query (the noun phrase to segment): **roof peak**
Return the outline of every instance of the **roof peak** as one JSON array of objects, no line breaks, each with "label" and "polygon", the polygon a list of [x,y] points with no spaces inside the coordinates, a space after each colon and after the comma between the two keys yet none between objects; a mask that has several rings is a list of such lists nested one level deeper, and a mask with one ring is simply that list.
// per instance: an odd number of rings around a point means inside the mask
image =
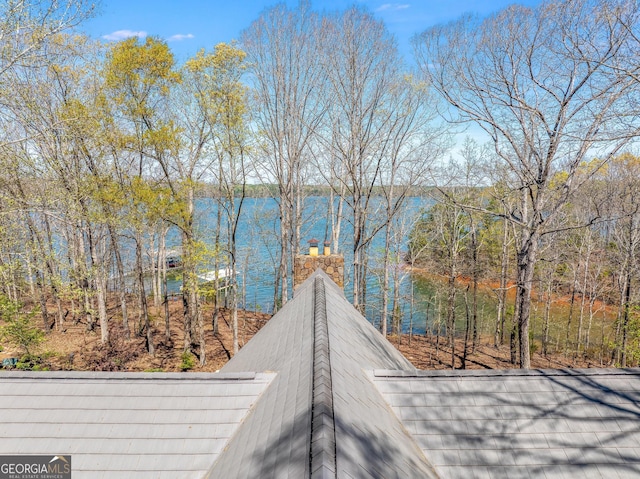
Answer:
[{"label": "roof peak", "polygon": [[342,291],[323,270],[319,269],[300,285],[293,299],[286,304],[221,371],[232,372],[270,370],[278,374],[212,468],[211,477],[437,477],[421,451],[393,413],[365,371],[376,369],[414,370],[413,366],[346,300]]}]

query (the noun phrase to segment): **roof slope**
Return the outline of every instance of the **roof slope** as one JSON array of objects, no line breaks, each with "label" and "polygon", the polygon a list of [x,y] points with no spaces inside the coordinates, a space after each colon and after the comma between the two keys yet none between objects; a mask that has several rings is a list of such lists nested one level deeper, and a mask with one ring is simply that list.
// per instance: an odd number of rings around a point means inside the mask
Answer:
[{"label": "roof slope", "polygon": [[336,448],[338,477],[405,478],[421,478],[436,477],[432,467],[387,404],[364,370],[382,368],[395,368],[411,371],[416,370],[342,295],[332,288],[327,288],[327,314],[330,335],[334,406],[337,444]]},{"label": "roof slope", "polygon": [[211,470],[208,477],[215,478],[259,478],[284,477],[299,478],[308,477],[310,464],[309,457],[311,422],[311,410],[313,359],[313,294],[300,295],[287,303],[220,371],[227,373],[250,371],[272,371],[278,373],[271,386],[265,393]]},{"label": "roof slope", "polygon": [[89,373],[68,372],[58,373],[0,372],[0,453],[7,455],[17,454],[72,454],[72,476],[77,479],[182,478],[202,478],[251,407],[273,378],[273,374]]},{"label": "roof slope", "polygon": [[242,350],[223,368],[223,372],[254,370],[276,371],[278,375],[210,471],[210,477],[268,478],[287,477],[427,478],[435,476],[432,467],[377,390],[363,369],[386,368],[414,370],[411,364],[360,315],[323,271],[318,270],[301,285],[296,294]]},{"label": "roof slope", "polygon": [[377,370],[374,382],[443,478],[515,478],[520,477],[551,478],[640,478],[640,369],[632,369],[465,371],[419,371],[414,373]]}]

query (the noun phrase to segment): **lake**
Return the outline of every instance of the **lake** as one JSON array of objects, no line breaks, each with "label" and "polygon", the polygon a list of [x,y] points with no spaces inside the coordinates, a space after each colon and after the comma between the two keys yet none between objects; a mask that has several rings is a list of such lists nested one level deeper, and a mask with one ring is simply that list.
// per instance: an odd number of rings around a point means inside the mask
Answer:
[{"label": "lake", "polygon": [[[243,308],[272,312],[274,305],[274,290],[279,226],[277,202],[271,198],[246,198],[243,207],[243,211],[237,234],[238,269],[240,285],[240,290],[243,294],[240,303]],[[324,196],[308,197],[306,204],[300,251],[305,254],[308,250],[307,240],[314,237],[324,241],[327,231],[327,219],[326,215],[329,198]],[[380,293],[381,263],[384,250],[384,230],[374,238],[370,250],[370,258],[371,272],[368,284],[367,317],[379,320],[380,314]],[[197,222],[200,236],[210,247],[214,244],[217,209],[216,201],[209,199],[198,199],[196,203]],[[345,255],[345,294],[350,300],[352,293],[351,274],[353,229],[351,224],[343,220],[339,253]],[[422,208],[430,204],[430,200],[418,197],[408,198],[402,215],[405,223],[400,242],[402,250],[406,250],[407,238],[410,227]],[[179,246],[180,238],[178,230],[171,230],[167,237],[167,248]],[[411,280],[407,272],[402,272],[403,280],[401,286],[402,294],[408,297],[411,287]],[[179,291],[181,282],[173,279],[169,284],[169,291],[174,292]],[[202,266],[205,270],[214,268],[213,264]]]},{"label": "lake", "polygon": [[[241,297],[240,308],[272,312],[274,307],[274,292],[278,230],[279,225],[277,203],[273,198],[246,198],[238,232],[238,267]],[[433,332],[437,329],[443,330],[446,304],[445,283],[437,279],[428,279],[423,275],[413,274],[400,262],[399,268],[402,328],[405,333],[410,330],[421,335],[427,330]],[[384,230],[372,242],[369,259],[370,269],[367,295],[366,318],[378,328],[381,316],[381,302],[382,262],[384,250]],[[300,252],[308,252],[307,240],[314,237],[323,241],[327,231],[327,219],[326,215],[329,198],[324,196],[307,198]],[[401,216],[398,239],[401,256],[407,247],[407,235],[421,210],[430,206],[433,201],[420,197],[410,197],[407,201]],[[497,296],[488,288],[480,288],[478,298],[478,319],[480,331],[492,334],[497,314]],[[200,235],[206,243],[213,246],[217,204],[212,199],[198,199],[196,209]],[[341,233],[341,253],[345,256],[345,294],[350,301],[352,294],[351,274],[352,252],[352,225],[344,221]],[[456,300],[457,331],[463,333],[466,314],[465,297],[465,287],[461,285]],[[535,302],[533,306],[533,329],[537,338],[541,333],[542,304]],[[554,313],[561,325],[568,313],[566,307],[554,306]],[[168,247],[180,245],[180,239],[177,231],[170,231],[167,240]],[[179,292],[181,281],[174,280],[169,283],[170,291]],[[203,266],[204,270],[214,268],[212,264]],[[471,303],[471,292],[467,300]]]},{"label": "lake", "polygon": [[[278,230],[279,226],[277,202],[271,198],[246,198],[243,208],[243,212],[238,231],[238,268],[241,298],[240,307],[252,310],[272,312],[274,307],[274,292]],[[417,333],[424,333],[427,328],[434,329],[439,323],[438,305],[440,304],[438,283],[418,275],[412,275],[400,260],[398,267],[403,331],[407,332],[411,329]],[[381,303],[382,264],[384,251],[384,230],[372,240],[369,259],[370,272],[367,288],[366,316],[377,328],[381,317]],[[313,237],[323,240],[328,232],[326,215],[329,198],[324,196],[307,198],[300,252],[305,253],[308,249],[307,240]],[[432,200],[420,197],[409,197],[407,201],[398,224],[400,255],[406,251],[408,234],[422,209],[432,204]],[[206,243],[213,245],[217,208],[216,201],[209,199],[199,199],[196,204],[199,233]],[[339,253],[345,255],[345,294],[350,301],[352,297],[351,266],[353,256],[352,245],[353,228],[349,222],[343,222]],[[486,315],[495,314],[495,301],[487,294],[483,292],[479,310]],[[180,245],[179,233],[175,230],[169,233],[167,240],[168,247]],[[181,284],[180,280],[170,280],[169,291],[178,292]],[[459,294],[458,309],[464,308],[464,301]],[[382,206],[381,200],[377,200],[377,206]],[[213,269],[213,264],[203,268]]]}]

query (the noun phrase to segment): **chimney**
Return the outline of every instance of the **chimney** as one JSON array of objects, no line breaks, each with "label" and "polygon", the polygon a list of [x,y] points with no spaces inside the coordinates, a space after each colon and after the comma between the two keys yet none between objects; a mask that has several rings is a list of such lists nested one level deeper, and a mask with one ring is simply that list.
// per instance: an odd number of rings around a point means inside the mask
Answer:
[{"label": "chimney", "polygon": [[319,240],[313,238],[308,241],[309,245],[309,256],[318,256],[319,251],[318,250],[318,246]]},{"label": "chimney", "polygon": [[344,256],[336,254],[331,254],[329,241],[324,241],[324,246],[323,255],[319,256],[318,246],[319,240],[313,238],[308,241],[309,247],[309,254],[299,254],[294,257],[294,294],[299,285],[303,283],[313,272],[320,268],[342,289],[344,285]]}]

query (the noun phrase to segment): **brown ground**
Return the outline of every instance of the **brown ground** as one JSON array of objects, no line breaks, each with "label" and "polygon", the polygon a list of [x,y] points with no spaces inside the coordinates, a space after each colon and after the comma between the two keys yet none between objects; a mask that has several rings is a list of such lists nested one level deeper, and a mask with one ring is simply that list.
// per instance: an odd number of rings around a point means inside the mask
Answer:
[{"label": "brown ground", "polygon": [[[53,370],[62,370],[177,371],[181,370],[183,346],[182,323],[182,305],[180,301],[172,301],[170,309],[172,342],[166,343],[164,337],[164,320],[162,314],[154,314],[154,342],[157,352],[153,357],[146,352],[145,339],[138,335],[132,335],[132,340],[126,341],[122,335],[120,325],[114,320],[111,331],[112,340],[108,346],[101,346],[99,330],[88,332],[85,324],[66,321],[62,331],[51,331],[39,351],[43,357],[43,366]],[[435,338],[413,335],[410,342],[408,335],[389,337],[390,341],[419,369],[451,369],[451,353],[444,338],[440,338],[437,347]],[[206,353],[206,365],[200,366],[197,360],[191,371],[210,372],[219,370],[232,355],[232,336],[229,310],[222,310],[219,322],[219,333],[214,335],[211,322],[212,305],[204,305]],[[490,338],[485,338],[473,353],[469,352],[466,361],[466,369],[503,369],[514,367],[509,361],[509,346],[494,348],[490,343]],[[534,352],[531,360],[533,368],[552,368],[601,367],[600,364],[581,359],[568,358],[561,354],[556,354],[546,357]],[[270,315],[264,313],[239,311],[238,315],[239,321],[239,341],[241,348],[268,320]],[[456,346],[455,368],[460,368],[462,363],[462,339],[458,339]],[[5,346],[5,350],[0,353],[0,358],[21,356],[18,351]],[[112,317],[118,314],[115,304],[109,312]],[[131,322],[133,328],[134,318]]]},{"label": "brown ground", "polygon": [[[443,369],[451,369],[451,350],[447,344],[447,340],[441,337],[436,348],[436,338],[413,335],[409,345],[409,335],[403,335],[399,340],[397,336],[388,337],[392,344],[401,351],[406,358],[417,368],[430,370]],[[489,338],[482,338],[475,351],[471,353],[471,343],[468,350],[465,369],[509,369],[514,368],[510,361],[510,351],[508,345],[500,345],[496,349]],[[531,355],[531,367],[537,369],[582,368],[604,367],[593,361],[581,358],[566,357],[562,354],[551,354],[546,357],[536,352]],[[455,349],[455,366],[458,370],[462,367],[463,349],[463,339],[459,338],[456,342]]]},{"label": "brown ground", "polygon": [[[88,331],[85,322],[75,324],[71,321],[66,322],[61,331],[51,330],[37,352],[43,356],[43,366],[52,370],[88,370],[131,371],[181,371],[183,348],[182,301],[170,301],[170,318],[171,342],[166,343],[164,329],[164,317],[161,311],[156,314],[155,309],[151,308],[156,351],[154,356],[147,354],[145,337],[134,334],[136,317],[136,313],[130,313],[131,340],[127,341],[124,337],[120,323],[114,319],[110,330],[111,340],[109,345],[103,347],[100,343],[100,332],[98,327],[93,331]],[[212,306],[206,303],[203,308],[205,323],[206,365],[200,366],[197,358],[191,371],[204,372],[218,371],[232,356],[233,346],[230,315],[228,310],[221,310],[218,334],[213,335],[212,318]],[[239,343],[241,348],[268,320],[271,315],[259,312],[241,311],[238,313],[239,333]],[[0,360],[7,357],[20,357],[20,352],[5,345],[5,350],[0,353]],[[115,304],[109,311],[109,317],[117,316],[119,309]]]}]

